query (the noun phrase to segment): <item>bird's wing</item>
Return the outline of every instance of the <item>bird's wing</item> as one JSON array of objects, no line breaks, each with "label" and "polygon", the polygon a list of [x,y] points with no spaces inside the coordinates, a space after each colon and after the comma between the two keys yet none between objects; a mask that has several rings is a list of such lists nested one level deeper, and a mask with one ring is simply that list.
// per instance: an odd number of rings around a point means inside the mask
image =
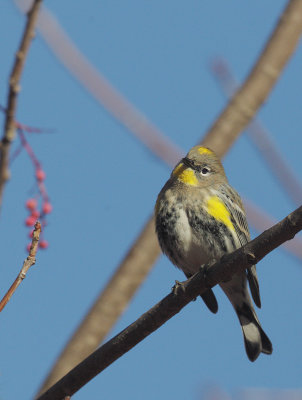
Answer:
[{"label": "bird's wing", "polygon": [[[222,199],[228,210],[230,212],[231,220],[238,238],[241,245],[242,246],[247,243],[250,239],[250,235],[245,213],[243,205],[240,197],[238,193],[232,188],[228,185],[223,187],[222,194]],[[254,302],[260,309],[261,305],[259,286],[255,264],[247,269],[247,277],[249,284],[250,289]]]}]

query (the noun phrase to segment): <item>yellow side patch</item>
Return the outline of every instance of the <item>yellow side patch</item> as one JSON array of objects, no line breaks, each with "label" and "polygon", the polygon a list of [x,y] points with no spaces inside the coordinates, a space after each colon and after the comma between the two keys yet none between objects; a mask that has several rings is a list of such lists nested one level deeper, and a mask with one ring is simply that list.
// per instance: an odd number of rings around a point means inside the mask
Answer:
[{"label": "yellow side patch", "polygon": [[198,184],[198,180],[195,175],[194,171],[192,169],[188,168],[182,163],[180,163],[180,164],[176,166],[172,173],[172,175],[177,177],[180,181],[186,184],[193,186],[197,186]]},{"label": "yellow side patch", "polygon": [[205,147],[199,147],[198,150],[199,153],[202,154],[213,154],[213,152],[209,149]]},{"label": "yellow side patch", "polygon": [[207,212],[217,220],[221,222],[226,225],[229,229],[233,231],[235,230],[230,218],[230,214],[228,210],[221,199],[220,200],[218,196],[213,196],[208,199],[207,204]]}]

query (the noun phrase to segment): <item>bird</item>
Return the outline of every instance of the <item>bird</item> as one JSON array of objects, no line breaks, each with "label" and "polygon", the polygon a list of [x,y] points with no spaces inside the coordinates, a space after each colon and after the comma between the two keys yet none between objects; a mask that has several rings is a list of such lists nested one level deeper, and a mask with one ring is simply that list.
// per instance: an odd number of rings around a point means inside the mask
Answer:
[{"label": "bird", "polygon": [[[185,157],[180,160],[173,170],[168,180],[159,193],[155,207],[155,227],[159,243],[162,250],[174,265],[183,271],[187,278],[199,271],[202,266],[219,259],[226,253],[230,253],[250,241],[250,235],[245,212],[242,201],[238,193],[228,182],[223,165],[214,151],[207,147],[197,145],[190,150]],[[250,361],[255,361],[261,353],[272,354],[272,343],[262,328],[254,308],[250,293],[257,307],[261,309],[261,303],[258,279],[255,264],[242,272],[234,275],[229,282],[220,282],[220,286],[230,301],[238,317],[242,330],[246,352]],[[218,304],[212,288],[200,295],[207,306],[214,314],[218,311]],[[249,293],[247,282],[250,289]]]}]

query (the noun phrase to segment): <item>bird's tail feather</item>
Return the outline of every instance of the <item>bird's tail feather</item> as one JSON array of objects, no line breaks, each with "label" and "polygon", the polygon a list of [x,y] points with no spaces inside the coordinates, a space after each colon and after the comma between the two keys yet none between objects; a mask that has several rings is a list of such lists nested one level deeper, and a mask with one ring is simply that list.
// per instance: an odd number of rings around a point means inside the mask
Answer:
[{"label": "bird's tail feather", "polygon": [[241,325],[244,338],[245,347],[247,355],[250,361],[255,361],[261,352],[268,354],[272,354],[272,345],[269,339],[263,330],[253,309],[249,304],[245,303],[241,307],[236,309],[237,314]]}]

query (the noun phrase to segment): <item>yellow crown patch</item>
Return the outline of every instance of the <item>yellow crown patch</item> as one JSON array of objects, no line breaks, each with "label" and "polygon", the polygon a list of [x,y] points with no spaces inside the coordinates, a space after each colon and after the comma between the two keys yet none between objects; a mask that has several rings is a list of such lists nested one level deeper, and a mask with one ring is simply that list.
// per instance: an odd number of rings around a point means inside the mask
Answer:
[{"label": "yellow crown patch", "polygon": [[198,151],[201,155],[204,154],[213,154],[213,152],[209,149],[205,147],[200,147],[199,146]]}]

